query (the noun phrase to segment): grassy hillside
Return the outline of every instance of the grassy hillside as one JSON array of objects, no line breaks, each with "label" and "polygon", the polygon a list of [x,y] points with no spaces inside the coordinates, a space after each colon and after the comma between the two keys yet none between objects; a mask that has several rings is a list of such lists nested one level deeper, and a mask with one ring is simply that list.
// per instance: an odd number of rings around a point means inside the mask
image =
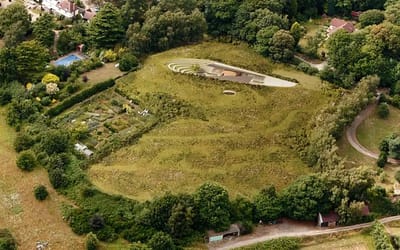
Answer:
[{"label": "grassy hillside", "polygon": [[[18,249],[34,249],[36,245],[36,241],[47,241],[52,249],[83,249],[83,238],[75,235],[71,230],[65,221],[63,221],[60,209],[61,205],[66,199],[59,195],[51,188],[46,171],[43,169],[37,169],[29,173],[23,172],[17,168],[15,163],[16,155],[12,145],[15,138],[15,133],[13,129],[6,125],[5,112],[4,107],[0,111],[0,159],[1,164],[0,173],[0,224],[1,228],[8,228],[16,239],[18,244]],[[33,190],[37,184],[42,184],[46,185],[50,194],[48,199],[42,202],[37,201],[34,197]]]},{"label": "grassy hillside", "polygon": [[[294,134],[306,125],[310,118],[320,107],[328,103],[329,98],[322,93],[319,79],[298,72],[281,65],[275,65],[244,46],[214,43],[202,44],[179,48],[151,56],[144,63],[142,69],[123,78],[117,84],[131,98],[140,99],[146,94],[161,92],[167,93],[196,107],[205,115],[206,119],[177,119],[170,123],[163,124],[142,137],[137,144],[122,149],[109,156],[100,164],[93,166],[89,171],[90,178],[98,187],[107,192],[121,194],[141,200],[169,191],[174,192],[191,192],[204,181],[215,181],[226,187],[232,196],[239,195],[250,196],[268,184],[275,184],[279,190],[300,175],[312,171],[300,161],[286,137],[288,133]],[[229,83],[177,74],[169,71],[166,65],[171,59],[186,57],[212,59],[262,73],[272,72],[298,79],[300,84],[294,88],[278,88],[258,87],[241,84]],[[237,91],[236,96],[225,95],[221,92],[226,89]]]}]

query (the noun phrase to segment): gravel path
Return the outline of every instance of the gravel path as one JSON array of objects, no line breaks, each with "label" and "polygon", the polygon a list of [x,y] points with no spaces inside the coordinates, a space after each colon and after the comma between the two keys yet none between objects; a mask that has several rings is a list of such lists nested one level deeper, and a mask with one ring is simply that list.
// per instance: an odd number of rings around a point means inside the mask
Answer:
[{"label": "gravel path", "polygon": [[[368,223],[359,224],[351,226],[343,227],[339,227],[331,229],[327,228],[310,229],[306,229],[302,231],[289,232],[285,231],[279,231],[261,236],[248,239],[242,239],[239,237],[230,241],[225,241],[224,243],[216,245],[209,244],[209,249],[216,250],[225,250],[237,248],[246,246],[266,241],[277,238],[284,237],[305,237],[323,235],[356,230],[366,228],[372,226],[373,222]],[[391,216],[393,217],[388,217],[378,220],[383,223],[388,223],[394,221],[400,220],[400,216]]]},{"label": "gravel path", "polygon": [[[360,153],[371,158],[377,159],[379,158],[379,154],[372,151],[366,148],[362,145],[360,143],[357,138],[357,129],[365,119],[369,117],[373,112],[377,106],[377,102],[374,102],[366,107],[363,111],[361,111],[359,115],[355,118],[351,125],[347,128],[346,133],[346,138],[353,148],[357,150]],[[388,162],[392,164],[400,164],[400,160],[397,160],[392,158],[388,158]]]}]

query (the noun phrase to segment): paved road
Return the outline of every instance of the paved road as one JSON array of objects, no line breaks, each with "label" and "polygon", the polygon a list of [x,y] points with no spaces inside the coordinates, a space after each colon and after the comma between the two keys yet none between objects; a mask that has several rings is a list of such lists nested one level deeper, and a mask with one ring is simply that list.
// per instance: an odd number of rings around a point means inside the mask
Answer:
[{"label": "paved road", "polygon": [[[284,232],[279,232],[275,234],[261,236],[259,237],[247,240],[240,240],[240,237],[233,240],[217,246],[209,245],[209,249],[221,250],[225,250],[237,248],[246,246],[266,241],[277,238],[284,237],[305,237],[323,235],[349,231],[361,229],[372,226],[373,222],[369,222],[371,223],[366,223],[354,225],[353,226],[341,227],[330,229],[306,230],[302,232],[292,232],[288,233]],[[378,220],[383,223],[388,223],[394,221],[400,220],[400,215],[398,216],[388,217]]]},{"label": "paved road", "polygon": [[[359,115],[355,118],[351,125],[347,128],[346,133],[346,137],[348,141],[354,149],[355,149],[362,154],[371,158],[378,159],[379,155],[378,153],[373,152],[361,145],[357,138],[357,129],[365,119],[369,117],[373,112],[377,106],[377,102],[374,102],[366,107],[363,111],[361,111]],[[389,157],[388,162],[392,164],[400,164],[400,160],[392,159],[394,158],[390,158]]]}]

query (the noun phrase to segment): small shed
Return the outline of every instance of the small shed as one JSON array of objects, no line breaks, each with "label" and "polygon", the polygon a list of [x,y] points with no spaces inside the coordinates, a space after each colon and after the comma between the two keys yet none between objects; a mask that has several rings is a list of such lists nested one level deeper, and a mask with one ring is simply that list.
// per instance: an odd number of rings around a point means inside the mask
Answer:
[{"label": "small shed", "polygon": [[339,215],[335,212],[331,211],[333,212],[327,213],[329,214],[324,214],[318,213],[318,226],[323,227],[336,227],[338,223],[339,219]]},{"label": "small shed", "polygon": [[236,237],[240,236],[240,229],[239,225],[235,224],[232,224],[229,229],[229,230],[223,232],[219,232],[217,233],[213,231],[209,231],[208,234],[207,238],[206,236],[206,241],[209,243],[220,241],[227,237]]},{"label": "small shed", "polygon": [[393,186],[393,195],[396,196],[400,196],[400,185],[399,183],[395,183]]}]

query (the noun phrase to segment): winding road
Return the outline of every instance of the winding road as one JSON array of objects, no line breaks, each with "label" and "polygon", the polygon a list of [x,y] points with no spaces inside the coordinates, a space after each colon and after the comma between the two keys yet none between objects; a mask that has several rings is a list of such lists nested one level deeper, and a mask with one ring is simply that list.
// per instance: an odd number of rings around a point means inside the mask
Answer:
[{"label": "winding road", "polygon": [[[349,127],[347,128],[346,133],[346,138],[353,148],[357,150],[360,153],[371,158],[377,159],[379,158],[379,154],[372,151],[366,148],[362,145],[360,143],[357,138],[357,129],[365,119],[369,117],[373,112],[377,106],[377,102],[373,102],[375,103],[370,104],[362,111],[357,116]],[[400,164],[400,160],[397,160],[392,158],[388,158],[388,162],[392,164],[396,164],[396,165]]]},{"label": "winding road", "polygon": [[[245,240],[241,240],[240,237],[230,241],[226,241],[217,245],[209,244],[209,249],[216,250],[225,250],[237,248],[246,246],[266,241],[277,238],[284,237],[306,237],[331,234],[342,232],[357,230],[365,228],[372,226],[373,222],[366,223],[360,224],[344,227],[333,228],[333,229],[322,228],[311,230],[306,230],[299,232],[287,232],[283,231],[265,235],[258,237]],[[387,217],[379,220],[382,223],[387,223],[400,220],[400,215],[398,216]]]}]

